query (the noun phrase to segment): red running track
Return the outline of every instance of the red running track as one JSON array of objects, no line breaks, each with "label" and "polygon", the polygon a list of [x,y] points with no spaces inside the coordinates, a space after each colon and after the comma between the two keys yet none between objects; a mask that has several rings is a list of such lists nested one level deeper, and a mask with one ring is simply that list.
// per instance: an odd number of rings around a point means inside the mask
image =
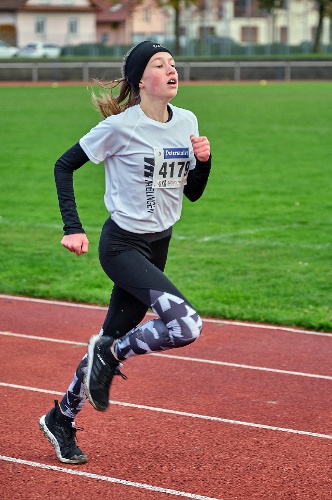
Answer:
[{"label": "red running track", "polygon": [[332,335],[277,327],[205,319],[202,336],[195,343],[185,348],[129,359],[122,368],[129,380],[116,379],[111,391],[112,405],[106,413],[98,413],[87,403],[77,420],[77,426],[84,428],[84,432],[78,432],[79,445],[89,457],[89,463],[79,466],[60,464],[53,449],[38,428],[39,417],[51,408],[55,398],[61,399],[83,354],[89,337],[100,330],[106,308],[0,295],[0,333],[2,358],[0,367],[1,425],[0,459],[1,500],[60,498],[136,500],[164,500],[179,497],[200,500],[273,499],[332,500],[332,409],[331,400],[332,378]]}]

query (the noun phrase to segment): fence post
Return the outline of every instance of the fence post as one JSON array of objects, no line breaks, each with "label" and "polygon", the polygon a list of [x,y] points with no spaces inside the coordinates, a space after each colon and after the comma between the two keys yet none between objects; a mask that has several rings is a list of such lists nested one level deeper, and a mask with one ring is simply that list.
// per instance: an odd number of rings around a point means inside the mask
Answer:
[{"label": "fence post", "polygon": [[241,73],[240,62],[235,62],[234,65],[234,80],[236,81],[240,81],[241,79]]},{"label": "fence post", "polygon": [[185,62],[184,67],[184,80],[186,81],[190,81],[190,64],[189,62]]},{"label": "fence post", "polygon": [[87,64],[83,64],[82,69],[82,73],[83,81],[88,81],[89,79],[89,63],[85,63]]},{"label": "fence post", "polygon": [[32,66],[32,80],[33,82],[37,82],[38,80],[38,63],[34,63]]},{"label": "fence post", "polygon": [[285,80],[290,81],[291,79],[291,63],[290,61],[286,61],[285,64]]}]

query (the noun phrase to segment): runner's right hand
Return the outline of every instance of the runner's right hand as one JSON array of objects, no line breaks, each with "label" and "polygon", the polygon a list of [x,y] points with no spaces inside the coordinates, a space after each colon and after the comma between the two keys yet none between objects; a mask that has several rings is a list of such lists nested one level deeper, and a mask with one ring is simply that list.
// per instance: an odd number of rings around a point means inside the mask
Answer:
[{"label": "runner's right hand", "polygon": [[62,238],[61,243],[65,248],[79,256],[83,254],[88,252],[88,249],[89,241],[85,233],[76,233],[78,234],[74,234],[66,235]]}]

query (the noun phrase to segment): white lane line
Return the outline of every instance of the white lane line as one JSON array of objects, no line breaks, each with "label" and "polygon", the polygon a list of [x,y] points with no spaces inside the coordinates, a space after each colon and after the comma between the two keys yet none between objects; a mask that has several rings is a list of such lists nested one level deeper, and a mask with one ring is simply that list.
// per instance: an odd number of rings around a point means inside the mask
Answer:
[{"label": "white lane line", "polygon": [[[319,379],[332,380],[332,376],[315,374],[311,373],[293,371],[270,368],[257,366],[234,363],[211,360],[198,358],[186,357],[178,355],[174,355],[163,353],[151,353],[148,355],[152,356],[184,361],[188,361],[223,366],[267,372],[296,376],[315,378]],[[78,346],[85,346],[88,344],[79,342],[49,338],[37,336],[0,331],[0,335],[16,337],[34,340],[68,344]]]},{"label": "white lane line", "polygon": [[58,339],[32,335],[22,334],[5,331],[0,331],[0,335],[7,336],[16,337],[34,340],[51,342],[58,343],[68,344],[78,346],[87,346],[87,341],[86,343],[78,342],[67,340]]},{"label": "white lane line", "polygon": [[[298,329],[294,328],[275,325],[269,325],[227,320],[221,319],[203,318],[203,323],[223,324],[232,326],[232,325],[266,330],[279,331],[283,331],[302,334],[332,337],[332,332],[329,333]],[[78,308],[106,311],[109,309],[105,306],[97,306],[88,304],[74,303],[34,298],[19,296],[15,296],[3,294],[0,294],[0,299],[8,299],[12,300],[32,302],[50,305]],[[147,313],[148,316],[156,316],[151,313]]]},{"label": "white lane line", "polygon": [[[113,400],[110,400],[110,404],[137,409],[162,413],[191,418],[228,424],[233,425],[237,425],[254,428],[266,430],[307,436],[332,440],[332,435],[287,428],[256,423],[223,418],[180,411],[162,408],[117,401]],[[63,392],[49,390],[31,387],[13,384],[0,382],[0,386],[16,389],[63,396]]]},{"label": "white lane line", "polygon": [[188,498],[198,500],[222,500],[214,498],[190,493],[166,488],[155,486],[149,484],[131,481],[87,472],[63,467],[49,465],[42,463],[25,460],[2,455],[0,455],[0,460],[19,464],[42,469],[50,470],[82,477],[101,481],[105,481],[126,486],[137,488],[170,495]]},{"label": "white lane line", "polygon": [[332,380],[332,376],[315,374],[302,372],[293,371],[277,369],[270,368],[257,366],[234,363],[203,359],[172,355],[169,354],[151,353],[151,355],[173,359],[203,363],[207,363],[211,364],[237,368],[255,370],[296,376],[315,378],[328,380]]}]

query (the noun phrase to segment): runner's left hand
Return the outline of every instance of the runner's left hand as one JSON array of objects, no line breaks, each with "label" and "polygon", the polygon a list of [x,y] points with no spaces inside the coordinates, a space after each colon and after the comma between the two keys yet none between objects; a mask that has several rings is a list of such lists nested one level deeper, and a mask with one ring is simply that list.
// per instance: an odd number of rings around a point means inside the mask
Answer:
[{"label": "runner's left hand", "polygon": [[210,144],[207,138],[208,137],[203,136],[197,137],[193,135],[190,136],[190,137],[193,148],[194,153],[197,159],[202,162],[206,162],[209,159],[210,155]]}]

